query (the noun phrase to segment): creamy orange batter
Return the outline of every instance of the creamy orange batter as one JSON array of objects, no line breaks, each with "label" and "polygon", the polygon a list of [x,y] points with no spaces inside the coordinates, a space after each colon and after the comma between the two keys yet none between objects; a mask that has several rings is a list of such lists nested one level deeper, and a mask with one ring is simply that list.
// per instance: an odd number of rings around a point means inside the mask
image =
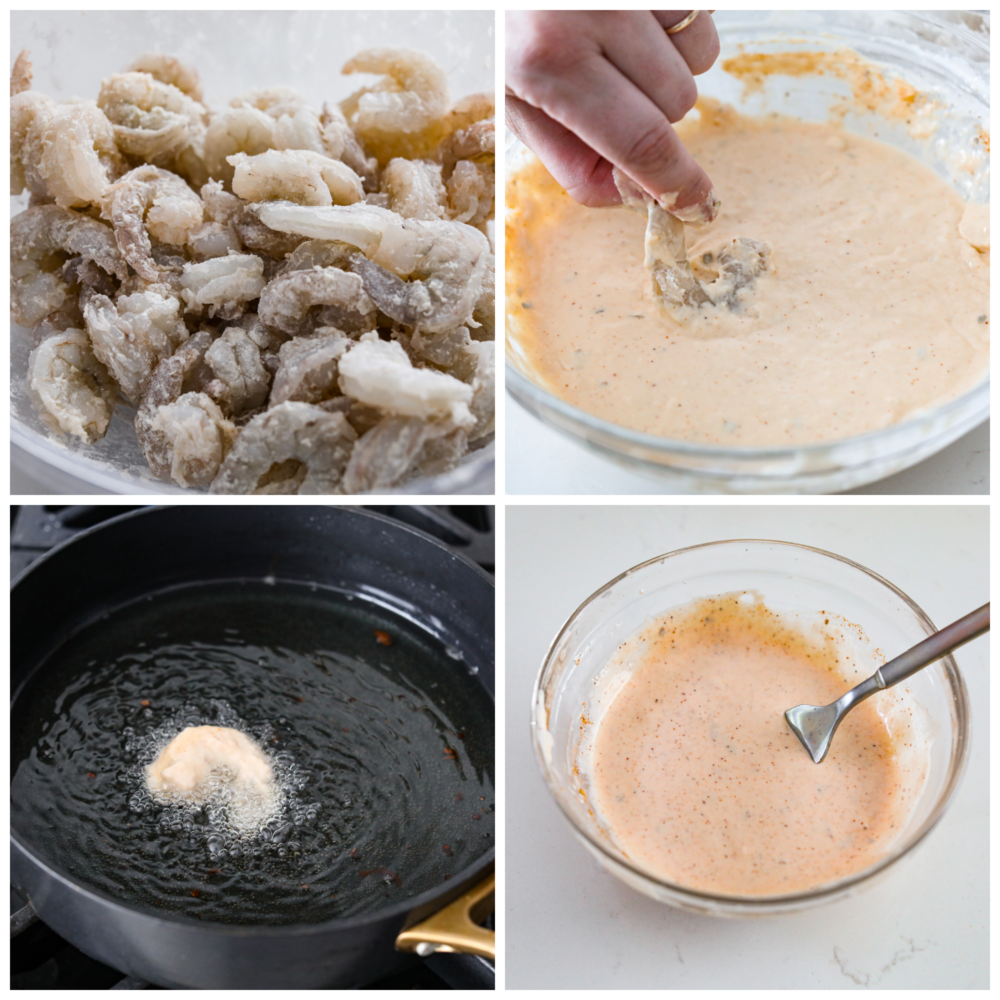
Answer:
[{"label": "creamy orange batter", "polygon": [[769,895],[808,889],[863,870],[884,856],[906,821],[924,779],[923,758],[897,753],[897,746],[913,738],[878,714],[875,697],[857,706],[841,723],[826,761],[816,766],[786,724],[782,711],[796,704],[829,704],[854,684],[844,679],[842,653],[833,637],[812,638],[772,613],[760,599],[747,603],[748,595],[732,594],[701,601],[658,617],[620,649],[618,659],[631,661],[632,671],[599,722],[591,753],[592,789],[597,808],[612,837],[634,863],[665,880],[697,890],[738,895]]},{"label": "creamy orange batter", "polygon": [[608,421],[667,438],[724,446],[782,446],[834,440],[895,424],[915,412],[959,397],[984,377],[988,368],[989,266],[988,210],[974,207],[963,225],[964,202],[948,184],[916,159],[886,144],[849,133],[837,124],[811,124],[776,116],[753,120],[709,102],[701,102],[701,120],[681,123],[684,141],[712,179],[724,205],[719,218],[708,227],[687,227],[688,256],[706,282],[714,276],[702,259],[738,235],[766,241],[773,247],[774,270],[743,294],[743,313],[704,306],[686,326],[656,307],[644,263],[644,219],[626,208],[586,209],[571,201],[536,160],[517,172],[508,185],[507,276],[509,324],[530,372],[557,396]]}]

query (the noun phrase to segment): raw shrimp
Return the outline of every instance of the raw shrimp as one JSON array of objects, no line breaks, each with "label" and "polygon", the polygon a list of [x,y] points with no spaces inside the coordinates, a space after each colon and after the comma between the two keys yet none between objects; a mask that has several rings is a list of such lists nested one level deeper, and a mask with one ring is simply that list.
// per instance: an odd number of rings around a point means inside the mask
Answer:
[{"label": "raw shrimp", "polygon": [[102,82],[97,103],[113,124],[118,148],[127,156],[140,159],[158,166],[169,166],[186,173],[199,187],[208,177],[199,175],[204,173],[203,152],[208,114],[203,105],[172,84],[162,82],[146,71],[117,74]]},{"label": "raw shrimp", "polygon": [[204,215],[201,199],[182,178],[166,170],[147,165],[134,169],[109,188],[101,203],[102,216],[112,221],[119,247],[128,262],[140,276],[148,281],[156,281],[161,269],[153,260],[149,235],[177,247],[186,243],[192,231],[202,224]]},{"label": "raw shrimp", "polygon": [[298,402],[285,402],[252,419],[243,429],[210,488],[213,494],[253,494],[274,467],[294,460],[308,469],[298,486],[298,494],[336,493],[357,435],[342,413],[330,413],[310,404]]},{"label": "raw shrimp", "polygon": [[284,343],[279,350],[280,366],[275,376],[270,398],[271,407],[290,400],[314,403],[319,403],[329,396],[338,394],[338,361],[352,345],[351,340],[336,331],[322,335],[318,334],[307,337],[298,337]]},{"label": "raw shrimp", "polygon": [[413,417],[388,416],[363,435],[354,447],[343,478],[342,489],[344,493],[350,494],[396,486],[409,475],[417,465],[427,445],[432,441],[455,432],[454,426],[449,422],[434,423]]},{"label": "raw shrimp", "polygon": [[176,298],[163,296],[153,290],[120,296],[116,303],[102,295],[93,295],[84,308],[84,316],[95,354],[114,376],[125,396],[135,404],[141,400],[152,372],[159,362],[173,353],[188,337],[188,331],[180,315],[180,303]]},{"label": "raw shrimp", "polygon": [[44,339],[29,357],[27,379],[29,394],[45,425],[57,433],[71,434],[87,443],[93,443],[103,437],[111,419],[116,393],[114,381],[94,354],[86,332],[79,329],[68,329]]},{"label": "raw shrimp", "polygon": [[263,260],[252,254],[233,254],[225,257],[217,257],[198,263],[188,263],[184,265],[180,283],[183,289],[182,294],[188,312],[200,313],[208,306],[209,316],[232,320],[242,314],[248,302],[258,298],[265,286]]},{"label": "raw shrimp", "polygon": [[268,151],[251,157],[239,152],[227,158],[235,170],[232,186],[235,195],[252,202],[261,202],[273,199],[284,199],[304,205],[349,205],[362,200],[364,195],[361,179],[351,169],[341,162],[310,150],[286,149]]},{"label": "raw shrimp", "polygon": [[99,200],[107,190],[110,179],[121,171],[122,161],[116,145],[113,127],[104,114],[92,101],[58,104],[30,90],[11,99],[11,194],[18,194],[26,186],[34,193],[51,199],[64,208],[88,205]]},{"label": "raw shrimp", "polygon": [[10,92],[11,97],[30,89],[32,77],[32,63],[28,60],[29,50],[22,50],[18,55],[11,73]]},{"label": "raw shrimp", "polygon": [[441,166],[430,161],[393,158],[387,165],[381,176],[381,191],[389,196],[389,209],[402,217],[424,220],[436,220],[446,217],[445,205],[447,194],[442,178]]},{"label": "raw shrimp", "polygon": [[494,168],[491,164],[475,163],[469,160],[460,160],[456,165],[446,185],[450,219],[477,227],[492,217],[494,208],[495,188]]},{"label": "raw shrimp", "polygon": [[126,72],[143,72],[149,74],[162,83],[172,85],[197,102],[203,101],[199,75],[194,68],[175,58],[158,53],[145,53],[137,58],[126,68]]},{"label": "raw shrimp", "polygon": [[261,363],[261,348],[242,327],[231,326],[208,349],[205,358],[218,380],[226,387],[223,399],[217,399],[231,416],[261,407],[267,399],[271,376]]},{"label": "raw shrimp", "polygon": [[359,401],[397,415],[418,417],[429,420],[450,418],[454,426],[470,427],[475,423],[468,406],[472,399],[473,389],[449,375],[429,369],[414,368],[404,350],[398,343],[381,341],[376,333],[365,334],[339,361],[339,383],[343,393]]},{"label": "raw shrimp", "polygon": [[[461,223],[404,219],[393,212],[363,204],[344,207],[310,207],[275,201],[255,207],[260,219],[270,228],[325,240],[338,240],[358,247],[368,260],[354,258],[350,267],[362,276],[366,290],[381,311],[399,323],[437,332],[470,322],[489,269],[494,265],[488,241],[481,232]],[[399,277],[410,277],[417,280],[401,281]]]},{"label": "raw shrimp", "polygon": [[426,155],[437,142],[441,124],[449,103],[446,74],[425,54],[410,49],[371,49],[360,53],[344,65],[342,72],[346,74],[361,72],[386,74],[377,85],[357,91],[340,105],[349,123],[370,153],[383,165],[396,156],[417,157]]},{"label": "raw shrimp", "polygon": [[[297,270],[281,275],[270,282],[261,293],[258,313],[266,328],[290,337],[307,332],[319,319],[322,325],[332,325],[346,332],[356,333],[374,329],[377,317],[376,307],[364,289],[362,278],[334,267],[318,267],[310,270]],[[317,316],[309,317],[310,310],[318,306],[324,307]]]},{"label": "raw shrimp", "polygon": [[128,270],[110,227],[96,220],[54,205],[47,205],[28,209],[11,219],[11,309],[14,321],[31,328],[45,316],[63,306],[70,292],[57,268],[62,266],[60,255],[70,254],[92,260],[104,270],[121,280],[127,278]]}]

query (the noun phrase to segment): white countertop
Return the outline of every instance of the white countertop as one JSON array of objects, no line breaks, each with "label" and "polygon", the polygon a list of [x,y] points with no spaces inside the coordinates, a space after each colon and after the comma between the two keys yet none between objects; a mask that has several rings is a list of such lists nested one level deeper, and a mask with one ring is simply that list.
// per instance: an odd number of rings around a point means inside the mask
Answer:
[{"label": "white countertop", "polygon": [[[652,479],[621,468],[614,463],[588,451],[574,441],[547,426],[529,413],[508,394],[506,398],[506,493],[516,495],[658,495],[664,493],[663,486]],[[847,492],[851,494],[901,494],[905,495],[989,494],[989,425],[987,421],[929,459],[888,478]]]},{"label": "white countertop", "polygon": [[802,542],[850,557],[902,587],[940,627],[981,605],[989,594],[989,510],[984,506],[703,506],[507,506],[506,519],[505,782],[506,786],[505,915],[507,988],[742,988],[881,989],[989,988],[988,640],[980,637],[956,653],[972,703],[972,738],[968,768],[947,813],[925,841],[881,882],[858,896],[802,914],[742,920],[724,920],[692,915],[657,904],[602,871],[575,839],[540,776],[530,744],[528,718],[532,685],[548,644],[577,604],[619,572],[645,559],[690,544],[732,537],[759,537]]}]

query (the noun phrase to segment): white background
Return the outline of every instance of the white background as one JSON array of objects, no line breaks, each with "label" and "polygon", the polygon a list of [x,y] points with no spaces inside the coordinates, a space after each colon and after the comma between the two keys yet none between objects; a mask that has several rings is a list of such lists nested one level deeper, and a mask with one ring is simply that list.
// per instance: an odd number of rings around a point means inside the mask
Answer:
[{"label": "white background", "polygon": [[682,913],[645,898],[602,871],[575,839],[539,774],[529,740],[528,717],[533,681],[551,639],[580,602],[621,571],[645,559],[686,545],[732,537],[758,537],[807,543],[848,557],[886,577],[914,599],[940,627],[988,601],[989,513],[985,506],[723,505],[690,506],[509,506],[506,517],[506,858],[506,987],[511,988],[987,988],[989,984],[988,721],[988,640],[980,637],[956,653],[972,703],[972,740],[968,770],[945,816],[926,841],[885,879],[857,897],[801,914],[745,920],[725,920]]},{"label": "white background", "polygon": [[[606,459],[591,453],[562,434],[548,427],[529,413],[508,395],[506,402],[506,480],[508,493],[518,495],[657,495],[665,491],[654,479],[624,469]],[[987,421],[932,457],[900,473],[848,492],[858,494],[934,495],[989,494],[989,425]]]}]

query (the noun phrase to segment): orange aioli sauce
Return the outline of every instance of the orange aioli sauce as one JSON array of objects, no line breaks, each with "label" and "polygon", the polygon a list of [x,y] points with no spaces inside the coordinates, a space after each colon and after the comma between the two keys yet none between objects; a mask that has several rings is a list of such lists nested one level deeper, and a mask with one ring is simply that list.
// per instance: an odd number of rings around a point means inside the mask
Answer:
[{"label": "orange aioli sauce", "polygon": [[644,262],[644,218],[625,208],[587,209],[573,202],[536,160],[530,160],[507,184],[507,306],[510,330],[530,374],[560,398],[610,422],[666,438],[723,446],[785,446],[835,440],[893,425],[913,414],[959,397],[981,380],[989,366],[989,237],[977,234],[983,209],[963,226],[964,201],[945,181],[915,158],[884,143],[852,134],[837,124],[810,124],[784,117],[749,118],[709,101],[702,101],[700,120],[680,123],[683,140],[712,179],[723,203],[720,217],[708,227],[687,227],[688,256],[698,270],[701,258],[740,234],[772,244],[774,270],[744,294],[744,313],[703,306],[694,322],[680,323],[654,303]]},{"label": "orange aioli sauce", "polygon": [[854,708],[840,725],[826,761],[816,766],[785,722],[783,711],[797,704],[830,704],[856,682],[844,679],[844,653],[831,634],[817,641],[770,611],[762,601],[731,594],[700,601],[660,616],[624,644],[615,660],[630,661],[633,669],[598,724],[590,756],[591,785],[595,803],[609,834],[632,862],[657,877],[691,889],[724,894],[759,896],[806,890],[864,870],[885,855],[904,826],[924,780],[924,758],[899,752],[901,743],[911,738],[905,721],[888,724],[877,710],[877,695]]}]

